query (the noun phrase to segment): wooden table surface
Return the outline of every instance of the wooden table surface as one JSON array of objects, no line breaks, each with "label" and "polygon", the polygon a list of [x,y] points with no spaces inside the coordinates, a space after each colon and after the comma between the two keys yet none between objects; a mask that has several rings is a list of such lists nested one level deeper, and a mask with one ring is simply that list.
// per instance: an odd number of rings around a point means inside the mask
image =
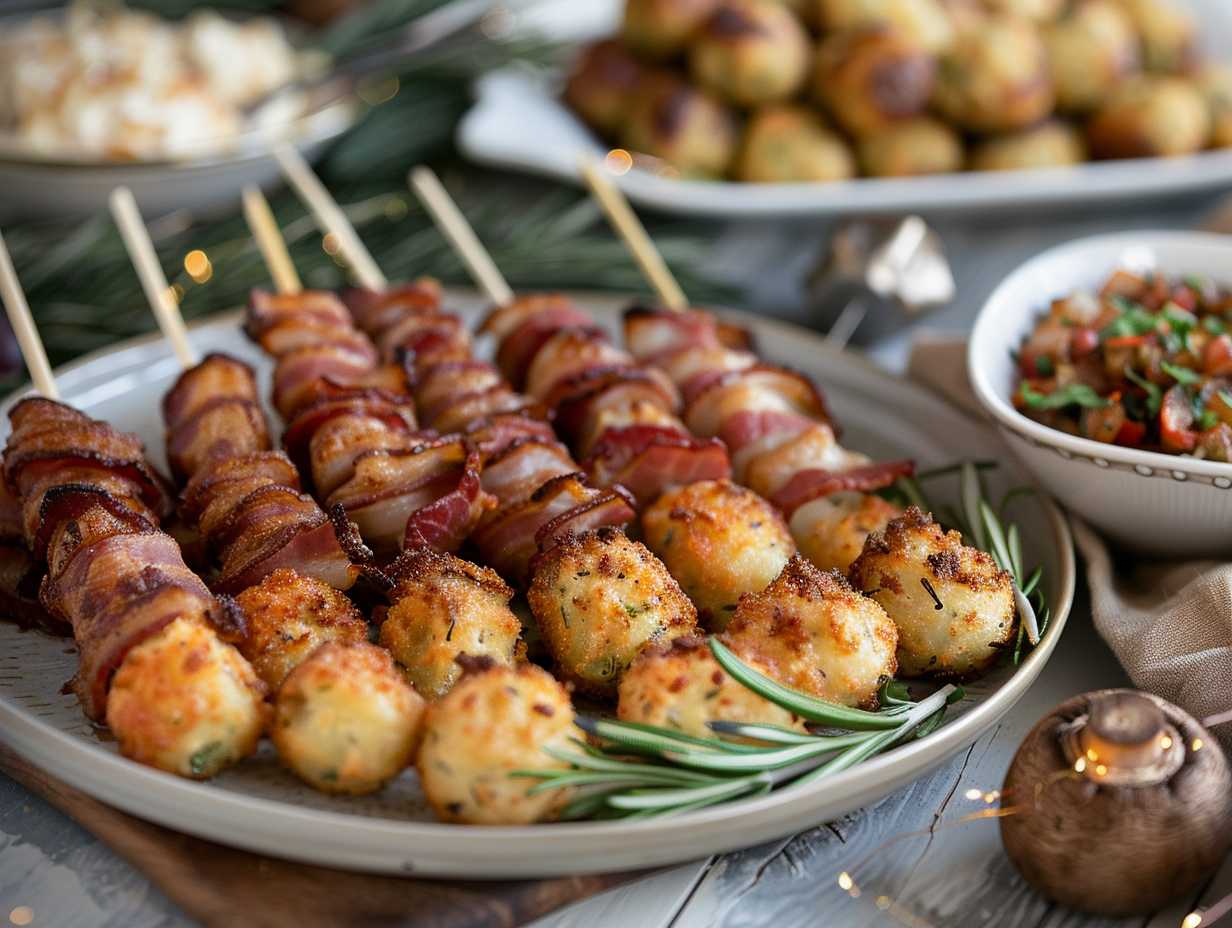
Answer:
[{"label": "wooden table surface", "polygon": [[[995,821],[957,822],[983,804],[967,798],[967,791],[998,789],[1017,745],[1034,722],[1055,704],[1076,693],[1128,681],[1093,629],[1082,585],[1062,642],[1042,675],[1018,705],[989,733],[931,774],[873,806],[790,839],[674,868],[570,907],[535,923],[535,928],[707,928],[894,926],[974,928],[1175,928],[1199,900],[1185,900],[1155,916],[1124,920],[1095,919],[1052,906],[1033,893],[1018,877],[1001,850]],[[0,926],[26,923],[18,907],[28,907],[32,926],[167,928],[191,923],[143,877],[77,825],[0,774]],[[1078,216],[998,215],[977,220],[941,217],[934,222],[946,241],[959,285],[960,300],[928,321],[931,328],[963,332],[996,282],[1024,258],[1052,244],[1083,235],[1129,228],[1194,226],[1215,201],[1210,195],[1107,212],[1084,211]],[[734,282],[751,282],[747,306],[806,323],[799,283],[825,237],[825,226],[762,223],[726,229],[714,258]],[[876,346],[870,353],[888,368],[902,370],[908,338],[900,335]],[[1203,892],[1210,899],[1232,891],[1232,860]],[[862,892],[855,899],[838,887],[837,875],[848,870]]]}]

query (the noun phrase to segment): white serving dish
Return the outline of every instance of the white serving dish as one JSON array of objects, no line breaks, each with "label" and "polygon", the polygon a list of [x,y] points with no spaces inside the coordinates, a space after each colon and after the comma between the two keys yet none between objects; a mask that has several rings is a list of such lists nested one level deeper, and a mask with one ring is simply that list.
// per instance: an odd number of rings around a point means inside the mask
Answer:
[{"label": "white serving dish", "polygon": [[[281,170],[266,145],[234,152],[176,161],[114,162],[88,162],[18,155],[9,148],[0,154],[0,218],[86,216],[105,210],[109,194],[119,185],[129,186],[145,214],[158,215],[180,209],[199,210],[213,207],[234,208],[238,190],[249,184],[269,189],[280,184]],[[359,107],[354,103],[344,101],[292,123],[282,136],[311,161],[355,123]]]},{"label": "white serving dish", "polygon": [[1232,284],[1232,238],[1212,234],[1170,231],[1144,231],[1085,238],[1050,249],[1025,263],[1006,278],[991,295],[978,316],[969,344],[968,363],[972,386],[982,405],[996,420],[1012,449],[1041,485],[1066,506],[1123,547],[1156,556],[1227,556],[1232,550],[1232,465],[1107,444],[1053,430],[1020,414],[1009,401],[1018,379],[1010,352],[1019,347],[1051,300],[1080,288],[1097,289],[1114,268],[1156,269],[1169,275],[1204,274],[1227,286]]},{"label": "white serving dish", "polygon": [[[636,168],[614,180],[635,204],[667,212],[732,217],[809,216],[852,213],[930,212],[1014,208],[1070,207],[1082,204],[1180,194],[1232,183],[1232,149],[1175,159],[1110,161],[1057,169],[986,173],[965,173],[901,179],[866,178],[836,183],[759,184],[670,179]],[[458,127],[457,141],[464,155],[480,163],[532,173],[580,184],[579,160],[582,155],[600,156],[608,150],[558,99],[561,77],[509,68],[486,76],[477,83],[477,102]],[[555,0],[533,19],[533,28],[565,41],[583,41],[614,32],[623,0],[590,0],[585,4]],[[1228,57],[1219,40],[1232,34],[1232,5],[1223,0],[1187,0],[1201,22],[1208,51],[1215,58]]]},{"label": "white serving dish", "polygon": [[[59,693],[60,684],[75,671],[76,657],[67,643],[0,623],[0,740],[55,776],[101,800],[143,818],[224,844],[321,865],[385,873],[477,878],[527,877],[648,867],[692,859],[785,836],[852,811],[898,789],[972,743],[1010,709],[1038,676],[1061,637],[1075,587],[1074,559],[1067,524],[1055,505],[1032,497],[1017,504],[1027,561],[1045,565],[1054,618],[1041,643],[1014,672],[1008,666],[974,683],[947,723],[933,734],[827,780],[748,801],[668,819],[486,828],[439,824],[433,820],[409,771],[376,796],[348,799],[317,794],[280,769],[271,749],[208,783],[193,783],[125,760],[94,731],[73,698]],[[815,335],[795,327],[746,316],[767,356],[818,376],[851,444],[882,457],[917,456],[923,465],[947,463],[959,457],[988,458],[1004,453],[995,436],[918,387],[889,375],[856,356],[835,351]],[[65,399],[92,414],[138,432],[160,459],[163,435],[156,402],[178,373],[178,365],[163,341],[146,339],[96,355],[59,372],[57,379]],[[270,364],[240,333],[235,314],[193,328],[191,338],[200,351],[225,350],[254,363],[267,390]],[[1026,479],[1012,463],[991,476],[992,490],[998,494]],[[474,295],[451,301],[473,325],[480,317],[485,303]],[[602,305],[587,301],[603,323],[616,328],[618,303],[608,300]],[[9,429],[2,420],[0,443]]]}]

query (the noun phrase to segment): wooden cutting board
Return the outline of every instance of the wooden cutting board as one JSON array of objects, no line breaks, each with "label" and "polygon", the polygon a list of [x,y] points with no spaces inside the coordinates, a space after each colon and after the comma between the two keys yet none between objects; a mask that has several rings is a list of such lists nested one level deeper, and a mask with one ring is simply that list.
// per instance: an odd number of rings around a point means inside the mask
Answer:
[{"label": "wooden cutting board", "polygon": [[435,881],[359,874],[294,863],[225,847],[139,820],[95,800],[27,763],[8,749],[0,746],[0,770],[66,814],[139,870],[188,915],[206,925],[251,928],[370,928],[377,925],[413,925],[428,928],[514,928],[556,909],[642,875],[638,872],[528,881]]}]

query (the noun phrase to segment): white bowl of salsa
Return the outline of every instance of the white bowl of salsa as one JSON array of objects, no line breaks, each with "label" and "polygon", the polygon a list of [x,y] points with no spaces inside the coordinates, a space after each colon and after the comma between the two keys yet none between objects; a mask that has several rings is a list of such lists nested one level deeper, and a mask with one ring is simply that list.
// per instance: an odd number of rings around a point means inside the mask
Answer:
[{"label": "white bowl of salsa", "polygon": [[[1226,556],[1232,553],[1232,467],[1220,446],[1223,385],[1217,353],[1232,340],[1232,311],[1224,328],[1216,313],[1192,312],[1193,295],[1204,291],[1209,304],[1220,291],[1232,290],[1232,238],[1194,232],[1144,231],[1080,239],[1048,250],[1014,270],[991,295],[978,316],[967,353],[972,388],[1017,455],[1045,489],[1120,546],[1156,556]],[[1109,372],[1105,381],[1074,373],[1097,365]],[[1132,374],[1112,376],[1124,361]],[[1188,410],[1179,403],[1184,396],[1192,399]],[[1135,291],[1135,280],[1150,290]]]}]

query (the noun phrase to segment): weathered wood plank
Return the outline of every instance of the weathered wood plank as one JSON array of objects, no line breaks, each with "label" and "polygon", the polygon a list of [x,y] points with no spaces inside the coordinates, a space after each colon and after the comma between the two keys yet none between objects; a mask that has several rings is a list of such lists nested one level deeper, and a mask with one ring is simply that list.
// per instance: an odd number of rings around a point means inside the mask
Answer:
[{"label": "weathered wood plank", "polygon": [[670,924],[710,865],[710,858],[666,870],[640,881],[622,886],[574,904],[532,923],[528,928],[595,928],[599,926],[636,926],[640,928],[667,928]]}]

